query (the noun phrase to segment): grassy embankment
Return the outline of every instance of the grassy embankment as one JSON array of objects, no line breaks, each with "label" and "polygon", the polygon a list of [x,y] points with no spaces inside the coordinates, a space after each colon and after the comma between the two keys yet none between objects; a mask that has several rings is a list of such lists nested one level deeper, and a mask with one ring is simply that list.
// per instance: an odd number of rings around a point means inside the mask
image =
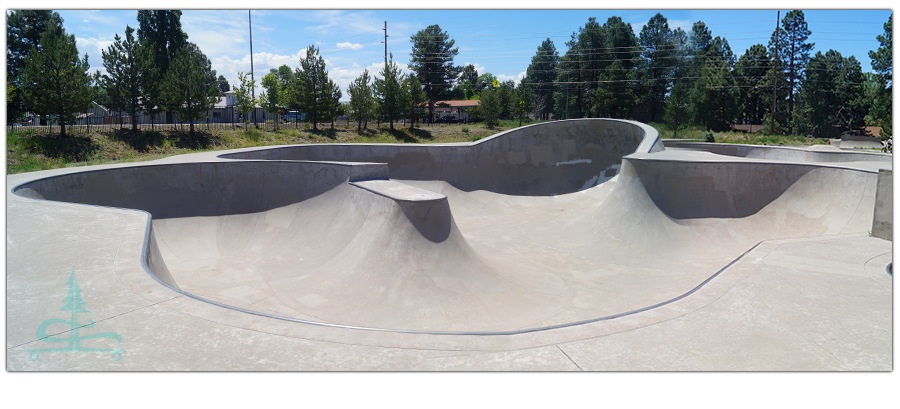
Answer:
[{"label": "grassy embankment", "polygon": [[[246,130],[225,128],[207,130],[202,126],[197,127],[195,134],[170,126],[145,127],[135,133],[129,129],[73,127],[67,129],[69,136],[62,138],[55,134],[42,133],[32,127],[7,133],[7,174],[11,174],[65,167],[152,160],[175,155],[214,150],[223,150],[258,146],[321,143],[442,143],[474,141],[519,126],[518,121],[503,121],[493,130],[489,130],[483,123],[467,124],[442,124],[421,126],[411,131],[406,126],[395,124],[395,130],[391,132],[385,124],[376,129],[373,123],[359,135],[355,125],[337,125],[333,131],[327,123],[317,131],[305,127],[274,130],[249,126]],[[804,145],[829,143],[827,140],[792,136],[727,133],[715,133],[716,142],[725,143]],[[704,139],[705,131],[698,127],[680,131],[677,139]],[[660,124],[650,124],[660,131],[662,138],[671,138],[673,133]]]},{"label": "grassy embankment", "polygon": [[152,160],[175,155],[207,151],[274,145],[323,143],[436,143],[469,142],[506,130],[518,127],[518,121],[501,121],[500,125],[489,131],[483,123],[471,124],[441,124],[420,126],[410,131],[407,125],[395,124],[395,130],[391,132],[386,124],[376,128],[374,122],[358,134],[356,125],[336,125],[334,129],[330,129],[330,124],[319,125],[319,130],[315,131],[302,125],[298,128],[281,128],[275,133],[270,122],[267,129],[250,125],[246,130],[226,128],[206,130],[202,125],[197,127],[193,136],[188,131],[169,126],[144,127],[136,132],[127,127],[123,129],[106,127],[88,129],[84,127],[67,127],[68,137],[60,138],[56,127],[54,133],[26,127],[19,131],[7,132],[7,174],[11,174],[66,167]]},{"label": "grassy embankment", "polygon": [[[829,144],[829,139],[815,138],[793,135],[770,135],[735,132],[716,132],[714,134],[716,143],[731,143],[744,144],[767,145],[804,145]],[[677,139],[704,139],[706,134],[706,129],[699,127],[688,127],[690,128],[678,131]],[[673,138],[673,132],[667,128],[664,124],[656,123],[649,124],[660,132],[660,138],[669,139]]]}]

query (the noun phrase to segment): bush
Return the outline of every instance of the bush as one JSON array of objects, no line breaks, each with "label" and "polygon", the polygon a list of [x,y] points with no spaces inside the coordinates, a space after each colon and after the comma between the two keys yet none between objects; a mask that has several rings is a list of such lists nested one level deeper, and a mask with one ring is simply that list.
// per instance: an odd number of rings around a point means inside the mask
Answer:
[{"label": "bush", "polygon": [[462,132],[467,133],[469,132],[469,128],[465,126],[464,126],[461,128]]},{"label": "bush", "polygon": [[483,137],[480,135],[473,135],[470,140],[473,142],[480,140]]},{"label": "bush", "polygon": [[714,143],[715,141],[715,137],[714,133],[710,130],[711,131],[707,131],[705,135],[705,141],[710,143]]}]

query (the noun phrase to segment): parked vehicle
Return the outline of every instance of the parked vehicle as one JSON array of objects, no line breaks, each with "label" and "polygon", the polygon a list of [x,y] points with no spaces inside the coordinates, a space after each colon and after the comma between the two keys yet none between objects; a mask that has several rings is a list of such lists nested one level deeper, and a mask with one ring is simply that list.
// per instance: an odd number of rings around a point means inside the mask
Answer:
[{"label": "parked vehicle", "polygon": [[435,121],[435,123],[457,123],[460,121],[454,116],[442,116],[442,117]]},{"label": "parked vehicle", "polygon": [[289,111],[288,113],[282,116],[282,120],[285,122],[297,122],[302,121],[306,118],[304,113],[300,113],[297,111]]}]

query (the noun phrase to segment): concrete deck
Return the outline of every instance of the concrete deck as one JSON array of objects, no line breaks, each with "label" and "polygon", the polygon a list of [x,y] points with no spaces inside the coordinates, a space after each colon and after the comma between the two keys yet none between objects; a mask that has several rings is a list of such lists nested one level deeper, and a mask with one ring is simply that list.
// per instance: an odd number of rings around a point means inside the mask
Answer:
[{"label": "concrete deck", "polygon": [[[809,153],[797,148],[734,147],[703,144],[664,149],[654,129],[627,121],[574,119],[520,128],[471,144],[423,145],[320,145],[253,149],[185,155],[152,162],[64,169],[7,176],[7,370],[765,370],[892,371],[892,278],[884,269],[892,259],[892,242],[870,236],[877,204],[878,169],[891,169],[890,156],[846,152]],[[79,334],[115,333],[122,339],[85,339],[81,348],[122,349],[119,361],[97,351],[30,351],[67,345],[37,340],[37,329],[49,319],[69,319],[63,308],[73,268],[86,310],[79,322],[96,321]],[[70,325],[58,322],[47,327],[47,334],[64,339],[74,333]]]}]

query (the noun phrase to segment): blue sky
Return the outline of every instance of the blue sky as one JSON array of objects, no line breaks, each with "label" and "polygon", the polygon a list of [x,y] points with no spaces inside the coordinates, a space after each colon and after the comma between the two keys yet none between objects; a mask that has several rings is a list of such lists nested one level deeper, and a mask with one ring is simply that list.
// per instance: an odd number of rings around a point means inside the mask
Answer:
[{"label": "blue sky", "polygon": [[[380,71],[384,63],[383,27],[386,20],[388,27],[388,50],[405,70],[411,47],[409,36],[431,24],[439,24],[456,42],[460,52],[454,61],[458,64],[474,64],[480,73],[489,72],[504,80],[522,78],[531,58],[542,41],[549,37],[562,55],[566,50],[565,43],[573,32],[586,23],[589,17],[596,17],[601,24],[612,15],[620,16],[637,31],[658,11],[668,19],[670,28],[680,27],[687,31],[698,20],[704,21],[715,36],[725,36],[737,56],[756,43],[767,44],[776,23],[776,10],[519,10],[513,9],[459,10],[383,10],[346,9],[342,10],[252,10],[254,71],[257,81],[270,69],[285,64],[296,68],[308,45],[317,45],[327,62],[330,75],[344,90],[345,98],[347,85],[367,67],[371,74]],[[184,30],[212,61],[213,69],[235,84],[238,72],[250,72],[250,41],[247,10],[183,9],[182,23]],[[892,12],[883,4],[881,10],[804,10],[816,51],[837,50],[846,56],[853,55],[861,62],[864,71],[872,71],[868,51],[878,48],[876,37]],[[91,70],[102,69],[100,51],[112,43],[115,34],[123,35],[126,24],[137,27],[136,10],[57,10],[63,18],[67,32],[75,35],[80,53],[88,53]],[[781,11],[782,18],[790,8]]]}]

